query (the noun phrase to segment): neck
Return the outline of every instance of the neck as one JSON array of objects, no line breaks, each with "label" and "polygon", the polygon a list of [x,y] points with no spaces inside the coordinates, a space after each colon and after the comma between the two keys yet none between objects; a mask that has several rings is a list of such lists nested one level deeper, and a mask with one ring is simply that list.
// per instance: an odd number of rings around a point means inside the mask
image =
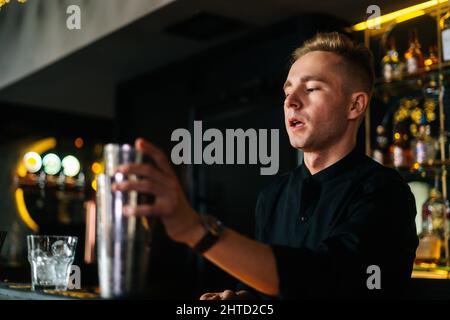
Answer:
[{"label": "neck", "polygon": [[343,158],[347,155],[355,148],[356,144],[356,139],[348,141],[343,141],[339,144],[335,144],[331,147],[320,150],[312,151],[304,151],[304,162],[310,173],[313,175],[330,166],[337,162]]}]

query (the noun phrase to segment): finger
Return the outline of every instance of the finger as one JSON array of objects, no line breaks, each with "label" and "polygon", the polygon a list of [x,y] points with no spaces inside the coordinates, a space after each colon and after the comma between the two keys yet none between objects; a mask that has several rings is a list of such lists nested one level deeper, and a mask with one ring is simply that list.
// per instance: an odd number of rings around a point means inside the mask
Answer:
[{"label": "finger", "polygon": [[142,138],[138,138],[135,143],[135,146],[137,150],[141,151],[151,157],[155,162],[158,168],[162,170],[164,172],[168,174],[174,174],[173,169],[172,169],[166,156],[161,150],[146,140]]},{"label": "finger", "polygon": [[200,300],[220,300],[220,294],[218,293],[207,293],[203,294],[200,298]]},{"label": "finger", "polygon": [[165,184],[168,179],[167,175],[156,169],[148,164],[129,164],[125,165],[120,165],[117,170],[122,173],[128,175],[134,174],[140,177],[147,178],[155,181],[161,183]]},{"label": "finger", "polygon": [[225,290],[225,291],[221,293],[221,299],[224,300],[229,300],[234,298],[235,297],[235,293],[233,291],[229,290]]},{"label": "finger", "polygon": [[200,300],[207,300],[211,295],[212,297],[213,293],[205,293],[201,295],[199,299]]},{"label": "finger", "polygon": [[120,191],[124,192],[131,191],[136,191],[140,193],[159,195],[164,194],[166,188],[162,187],[159,183],[146,179],[142,180],[134,181],[129,180],[113,184],[112,189],[114,191]]}]

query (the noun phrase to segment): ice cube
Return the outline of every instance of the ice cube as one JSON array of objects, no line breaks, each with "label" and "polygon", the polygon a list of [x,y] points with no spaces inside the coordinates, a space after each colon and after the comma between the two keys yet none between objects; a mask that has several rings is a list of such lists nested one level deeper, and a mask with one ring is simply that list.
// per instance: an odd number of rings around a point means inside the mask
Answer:
[{"label": "ice cube", "polygon": [[44,263],[49,256],[48,256],[47,252],[44,251],[40,249],[35,249],[37,250],[33,250],[31,253],[32,260],[37,263],[40,264]]},{"label": "ice cube", "polygon": [[58,240],[54,242],[51,247],[53,256],[60,257],[68,257],[72,256],[72,251],[68,245],[62,240]]}]

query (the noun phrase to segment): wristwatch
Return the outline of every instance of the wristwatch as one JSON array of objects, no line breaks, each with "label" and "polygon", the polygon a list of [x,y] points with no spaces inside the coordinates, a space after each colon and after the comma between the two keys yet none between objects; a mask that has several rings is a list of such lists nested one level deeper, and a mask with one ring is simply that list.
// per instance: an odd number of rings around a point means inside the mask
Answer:
[{"label": "wristwatch", "polygon": [[212,247],[220,238],[223,232],[224,228],[223,223],[214,216],[202,214],[200,216],[201,222],[207,233],[194,245],[193,250],[199,254],[202,254]]}]

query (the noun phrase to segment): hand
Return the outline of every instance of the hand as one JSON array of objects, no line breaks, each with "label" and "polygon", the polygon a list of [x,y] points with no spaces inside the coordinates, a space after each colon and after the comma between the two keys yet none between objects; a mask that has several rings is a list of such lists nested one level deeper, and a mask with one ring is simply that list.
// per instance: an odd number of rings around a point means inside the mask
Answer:
[{"label": "hand", "polygon": [[147,164],[129,164],[120,166],[117,171],[127,175],[135,175],[140,178],[136,181],[129,180],[119,183],[113,184],[113,190],[124,191],[135,191],[146,194],[152,194],[156,197],[154,203],[139,205],[136,207],[124,207],[124,214],[131,216],[159,216],[164,224],[169,237],[176,241],[192,245],[203,235],[198,233],[204,231],[201,226],[199,216],[193,209],[188,202],[181,187],[177,177],[164,153],[149,142],[142,139],[137,139],[135,143],[135,149],[154,159],[155,165]]},{"label": "hand", "polygon": [[203,294],[200,298],[200,300],[253,300],[256,298],[247,291],[243,290],[236,292],[229,290],[224,290],[226,291],[215,293],[207,293]]}]

